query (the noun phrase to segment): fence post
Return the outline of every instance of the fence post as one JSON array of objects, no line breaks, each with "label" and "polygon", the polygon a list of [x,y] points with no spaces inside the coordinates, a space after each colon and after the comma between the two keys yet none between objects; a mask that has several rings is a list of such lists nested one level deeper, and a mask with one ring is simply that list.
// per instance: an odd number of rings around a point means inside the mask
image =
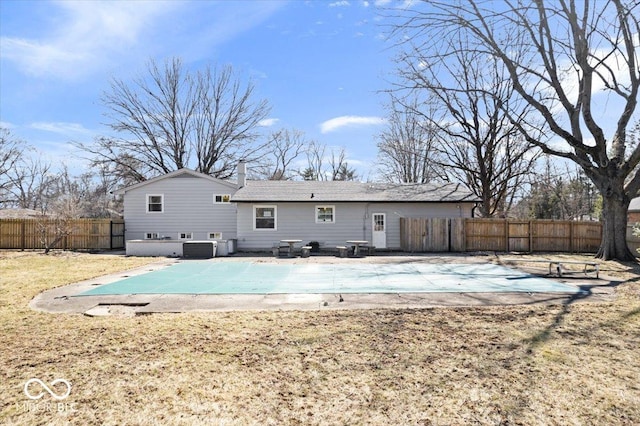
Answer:
[{"label": "fence post", "polygon": [[505,218],[504,220],[504,224],[505,242],[505,252],[509,252],[509,222],[507,218]]},{"label": "fence post", "polygon": [[569,249],[570,253],[574,253],[574,241],[573,241],[575,233],[574,232],[574,221],[570,221],[569,236]]},{"label": "fence post", "polygon": [[21,251],[24,251],[26,247],[26,222],[23,220],[21,224]]}]

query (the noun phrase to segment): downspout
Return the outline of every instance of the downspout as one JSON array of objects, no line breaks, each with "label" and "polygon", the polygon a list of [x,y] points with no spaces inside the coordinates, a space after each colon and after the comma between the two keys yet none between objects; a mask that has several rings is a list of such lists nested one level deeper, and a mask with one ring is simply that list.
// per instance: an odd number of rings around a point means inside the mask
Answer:
[{"label": "downspout", "polygon": [[367,220],[370,216],[369,208],[371,203],[367,202],[365,205],[365,212],[363,218],[362,236],[362,240],[367,240],[366,234]]}]

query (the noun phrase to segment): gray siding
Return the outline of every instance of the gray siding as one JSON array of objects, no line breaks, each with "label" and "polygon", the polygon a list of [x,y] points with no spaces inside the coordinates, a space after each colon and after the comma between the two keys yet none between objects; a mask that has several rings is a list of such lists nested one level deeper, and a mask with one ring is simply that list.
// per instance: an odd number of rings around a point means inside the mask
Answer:
[{"label": "gray siding", "polygon": [[[194,240],[207,240],[209,232],[221,232],[223,239],[236,238],[237,233],[236,220],[236,205],[231,203],[219,204],[214,204],[213,199],[214,194],[234,194],[236,190],[235,186],[198,177],[182,175],[164,179],[127,191],[124,195],[125,229],[125,236],[126,240],[143,239],[146,232],[155,232],[162,236],[178,239],[181,232],[192,232]],[[147,194],[162,194],[164,199],[164,208],[162,213],[147,213],[146,208]]]},{"label": "gray siding", "polygon": [[471,217],[472,204],[466,203],[323,203],[317,205],[335,205],[335,223],[315,223],[315,203],[262,203],[254,205],[275,205],[277,209],[277,230],[253,230],[253,203],[238,203],[237,226],[238,250],[266,250],[282,239],[300,239],[305,244],[311,241],[319,241],[321,248],[335,248],[336,245],[344,245],[347,240],[362,239],[372,241],[372,213],[386,213],[387,249],[400,249],[400,217]]}]

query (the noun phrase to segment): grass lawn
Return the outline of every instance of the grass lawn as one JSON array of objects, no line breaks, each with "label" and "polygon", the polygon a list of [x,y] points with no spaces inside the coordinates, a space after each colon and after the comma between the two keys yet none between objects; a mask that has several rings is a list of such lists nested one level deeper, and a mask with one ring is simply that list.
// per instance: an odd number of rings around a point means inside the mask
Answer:
[{"label": "grass lawn", "polygon": [[[474,308],[445,308],[416,310],[286,311],[161,314],[132,317],[89,317],[77,314],[49,314],[32,311],[27,303],[42,290],[145,264],[149,259],[67,253],[52,254],[0,252],[0,424],[154,424],[189,425],[376,424],[385,425],[414,424],[632,425],[640,422],[640,266],[605,262],[600,273],[627,280],[617,288],[614,302]],[[69,397],[59,403],[46,393],[41,400],[28,400],[22,388],[31,377],[47,383],[64,378],[73,384]],[[59,384],[53,389],[62,394],[65,387]],[[31,388],[34,395],[41,390],[36,383]]]}]

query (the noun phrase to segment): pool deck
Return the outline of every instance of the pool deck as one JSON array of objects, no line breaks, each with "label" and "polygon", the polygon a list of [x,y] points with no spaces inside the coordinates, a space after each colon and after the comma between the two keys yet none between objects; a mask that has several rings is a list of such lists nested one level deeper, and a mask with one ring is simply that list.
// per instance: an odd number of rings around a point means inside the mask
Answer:
[{"label": "pool deck", "polygon": [[[79,313],[91,316],[121,315],[126,316],[162,313],[250,310],[316,310],[339,309],[396,309],[541,304],[563,304],[577,302],[603,302],[611,300],[614,296],[611,282],[605,277],[596,278],[577,274],[561,278],[546,276],[540,268],[535,270],[519,269],[583,289],[582,293],[477,292],[365,293],[333,294],[148,294],[76,296],[100,285],[112,283],[130,277],[165,268],[175,263],[179,259],[158,258],[158,261],[139,268],[108,275],[56,288],[37,295],[30,303],[32,309],[52,313]],[[412,264],[474,263],[479,264],[496,263],[496,256],[462,255],[447,255],[382,255],[363,258],[339,258],[331,256],[312,256],[308,258],[278,258],[263,256],[238,255],[222,258],[213,258],[210,262],[254,262],[296,264],[355,264],[360,265],[368,263]]]}]

